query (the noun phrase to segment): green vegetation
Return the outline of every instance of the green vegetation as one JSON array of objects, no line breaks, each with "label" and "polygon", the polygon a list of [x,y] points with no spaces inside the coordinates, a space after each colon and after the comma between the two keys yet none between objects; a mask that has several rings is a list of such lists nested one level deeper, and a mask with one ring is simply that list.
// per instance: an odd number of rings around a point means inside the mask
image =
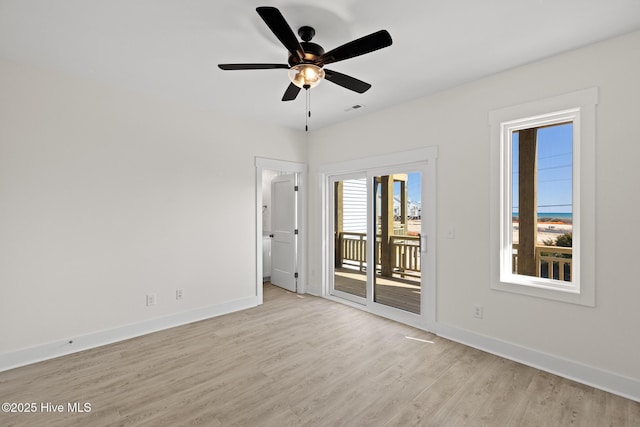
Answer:
[{"label": "green vegetation", "polygon": [[[555,239],[547,239],[542,242],[545,246],[568,247],[572,247],[572,234],[570,231],[569,233],[565,233],[559,236]],[[549,252],[549,253],[545,252],[541,254],[544,256],[550,256],[566,258],[570,258],[573,256],[570,254],[564,254]]]},{"label": "green vegetation", "polygon": [[572,247],[572,234],[570,231],[569,233],[565,233],[559,236],[555,239],[549,239],[543,240],[543,244],[546,246],[570,247]]},{"label": "green vegetation", "polygon": [[557,237],[555,245],[561,247],[572,247],[572,234],[571,232],[569,233],[565,233]]}]

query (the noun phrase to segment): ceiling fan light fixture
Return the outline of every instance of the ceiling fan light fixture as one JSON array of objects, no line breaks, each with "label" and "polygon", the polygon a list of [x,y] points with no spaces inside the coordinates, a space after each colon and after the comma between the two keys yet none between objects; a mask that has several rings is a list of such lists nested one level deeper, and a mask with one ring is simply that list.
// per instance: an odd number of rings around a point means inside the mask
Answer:
[{"label": "ceiling fan light fixture", "polygon": [[320,67],[313,64],[299,64],[291,67],[288,72],[289,77],[292,83],[298,87],[303,88],[312,88],[318,85],[325,76],[324,70]]}]

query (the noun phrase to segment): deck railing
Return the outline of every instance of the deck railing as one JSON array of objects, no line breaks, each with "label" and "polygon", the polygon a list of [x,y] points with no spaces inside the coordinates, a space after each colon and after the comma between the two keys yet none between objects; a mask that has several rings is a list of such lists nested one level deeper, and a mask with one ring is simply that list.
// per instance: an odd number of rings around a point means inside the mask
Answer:
[{"label": "deck railing", "polygon": [[392,255],[393,271],[398,273],[403,277],[406,275],[419,275],[421,270],[420,259],[421,248],[419,236],[398,236],[394,235],[390,236],[393,256]]},{"label": "deck railing", "polygon": [[357,265],[360,271],[363,271],[366,264],[366,233],[348,233],[342,232],[338,234],[339,247],[341,251],[341,259],[342,263]]},{"label": "deck railing", "polygon": [[[392,271],[402,277],[407,276],[419,276],[421,270],[420,259],[421,248],[419,236],[390,235],[391,245],[391,249],[393,256],[391,257]],[[364,271],[366,264],[366,233],[343,232],[339,232],[337,242],[341,252],[341,262],[350,265],[357,266],[360,271]],[[376,238],[375,252],[376,256],[376,267],[381,268],[381,237],[379,234]]]},{"label": "deck railing", "polygon": [[[535,260],[537,276],[543,278],[549,278],[564,281],[571,281],[572,265],[572,248],[568,247],[548,246],[543,245],[535,247]],[[512,267],[512,271],[517,274],[518,243],[513,245]]]}]

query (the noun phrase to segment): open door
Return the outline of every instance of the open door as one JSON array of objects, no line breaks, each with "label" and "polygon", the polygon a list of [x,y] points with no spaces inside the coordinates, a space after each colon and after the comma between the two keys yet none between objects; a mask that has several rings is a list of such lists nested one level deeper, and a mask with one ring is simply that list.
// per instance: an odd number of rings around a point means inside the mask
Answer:
[{"label": "open door", "polygon": [[288,174],[275,177],[271,183],[272,210],[271,215],[272,230],[271,255],[271,280],[273,284],[293,292],[297,292],[297,195],[296,174]]}]

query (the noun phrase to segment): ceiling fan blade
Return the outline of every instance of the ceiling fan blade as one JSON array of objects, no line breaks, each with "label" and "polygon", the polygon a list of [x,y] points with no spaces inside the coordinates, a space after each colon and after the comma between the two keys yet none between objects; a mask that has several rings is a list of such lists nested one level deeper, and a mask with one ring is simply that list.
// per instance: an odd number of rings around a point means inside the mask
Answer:
[{"label": "ceiling fan blade", "polygon": [[258,7],[256,10],[257,12],[274,34],[293,56],[300,62],[304,56],[304,51],[293,31],[281,13],[276,7]]},{"label": "ceiling fan blade", "polygon": [[350,76],[337,72],[328,69],[324,69],[325,73],[325,79],[333,83],[356,92],[359,93],[363,93],[371,88],[371,84],[365,82]]},{"label": "ceiling fan blade", "polygon": [[223,70],[248,70],[269,69],[286,69],[290,68],[287,64],[263,64],[257,63],[259,64],[218,64],[218,67]]},{"label": "ceiling fan blade", "polygon": [[355,57],[381,49],[390,46],[392,43],[392,39],[387,30],[381,30],[380,31],[373,33],[345,44],[329,51],[320,56],[315,62],[318,65],[323,65]]},{"label": "ceiling fan blade", "polygon": [[283,96],[282,101],[289,101],[294,100],[297,96],[301,89],[297,86],[292,83],[290,83]]}]

